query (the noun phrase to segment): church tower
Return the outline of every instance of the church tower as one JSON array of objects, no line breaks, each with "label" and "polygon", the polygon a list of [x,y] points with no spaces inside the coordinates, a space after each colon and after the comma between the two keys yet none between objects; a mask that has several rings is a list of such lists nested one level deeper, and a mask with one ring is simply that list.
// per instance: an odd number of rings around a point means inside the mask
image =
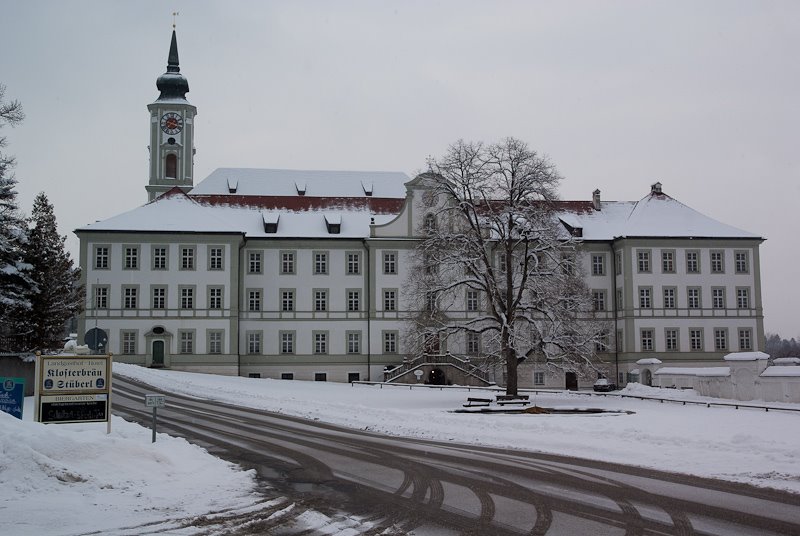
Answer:
[{"label": "church tower", "polygon": [[160,95],[156,101],[148,105],[150,116],[150,162],[149,183],[146,187],[149,202],[176,186],[187,192],[193,188],[194,131],[194,118],[196,114],[196,107],[190,104],[184,97],[189,90],[188,81],[180,72],[176,34],[173,28],[168,60],[167,71],[157,79],[157,85]]}]

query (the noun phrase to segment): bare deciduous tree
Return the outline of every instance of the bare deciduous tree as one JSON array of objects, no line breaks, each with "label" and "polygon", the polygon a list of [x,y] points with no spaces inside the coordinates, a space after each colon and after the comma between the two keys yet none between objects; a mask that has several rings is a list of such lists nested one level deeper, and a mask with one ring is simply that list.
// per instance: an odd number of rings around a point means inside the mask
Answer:
[{"label": "bare deciduous tree", "polygon": [[[431,351],[429,341],[441,334],[476,334],[481,337],[482,353],[505,363],[507,395],[516,395],[518,387],[517,364],[526,356],[536,356],[552,367],[579,372],[596,367],[595,345],[605,343],[600,339],[603,326],[592,318],[590,294],[584,284],[579,264],[578,242],[556,216],[560,176],[552,163],[519,140],[509,138],[492,145],[460,141],[451,146],[442,158],[429,160],[429,172],[422,175],[428,189],[423,197],[425,211],[421,240],[414,254],[416,269],[408,285],[419,314],[412,321],[418,349]],[[455,315],[450,313],[474,308],[474,304],[463,305],[467,294],[479,297],[480,305],[473,314]]]}]

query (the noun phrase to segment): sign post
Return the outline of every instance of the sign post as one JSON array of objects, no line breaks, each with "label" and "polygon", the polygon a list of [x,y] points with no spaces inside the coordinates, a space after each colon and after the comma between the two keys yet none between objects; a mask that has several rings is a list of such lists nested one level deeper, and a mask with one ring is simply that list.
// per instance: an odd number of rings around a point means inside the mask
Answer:
[{"label": "sign post", "polygon": [[162,409],[166,404],[166,399],[165,395],[151,394],[145,394],[145,407],[152,407],[152,443],[156,443],[157,414],[157,408],[161,407]]}]

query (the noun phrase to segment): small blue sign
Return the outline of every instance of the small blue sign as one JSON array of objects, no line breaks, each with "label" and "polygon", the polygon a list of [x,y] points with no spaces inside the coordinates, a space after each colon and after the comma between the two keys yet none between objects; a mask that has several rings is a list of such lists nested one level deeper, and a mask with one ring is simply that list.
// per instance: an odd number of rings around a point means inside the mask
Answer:
[{"label": "small blue sign", "polygon": [[22,420],[23,407],[24,405],[24,384],[25,380],[22,378],[12,378],[0,377],[0,411],[7,413]]}]

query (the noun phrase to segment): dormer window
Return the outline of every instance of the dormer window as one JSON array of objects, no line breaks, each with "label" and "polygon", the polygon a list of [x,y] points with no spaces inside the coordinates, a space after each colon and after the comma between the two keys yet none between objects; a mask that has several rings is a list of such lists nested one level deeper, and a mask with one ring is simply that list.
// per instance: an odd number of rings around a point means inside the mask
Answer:
[{"label": "dormer window", "polygon": [[325,219],[327,230],[329,234],[340,234],[341,230],[341,215],[325,215]]},{"label": "dormer window", "polygon": [[177,157],[174,153],[166,155],[165,160],[165,177],[174,179],[177,178]]},{"label": "dormer window", "polygon": [[298,195],[303,196],[306,194],[306,182],[304,181],[297,181],[295,182],[296,190]]},{"label": "dormer window", "polygon": [[373,184],[372,182],[368,182],[362,181],[362,186],[365,196],[371,197],[373,194]]},{"label": "dormer window", "polygon": [[277,233],[279,222],[280,214],[272,213],[262,213],[262,217],[264,226],[264,232],[269,234],[273,234]]},{"label": "dormer window", "polygon": [[227,180],[227,184],[228,190],[230,194],[234,194],[237,192],[238,188],[238,179],[234,178],[228,178]]}]

